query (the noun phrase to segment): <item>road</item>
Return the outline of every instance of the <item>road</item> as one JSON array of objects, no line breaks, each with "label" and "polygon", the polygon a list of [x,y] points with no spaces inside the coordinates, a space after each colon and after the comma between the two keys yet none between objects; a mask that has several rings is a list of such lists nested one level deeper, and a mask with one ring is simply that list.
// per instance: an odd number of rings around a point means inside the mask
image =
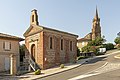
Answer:
[{"label": "road", "polygon": [[[43,78],[37,79],[40,80],[102,80],[100,79],[105,80],[120,80],[120,73],[119,75],[120,71],[120,61],[119,59],[115,59],[114,56],[120,53],[116,53],[116,54],[111,55],[97,58],[92,60],[87,63],[83,64],[83,65],[71,70],[67,71],[57,74]],[[113,50],[112,52],[108,52],[110,53],[114,52]]]}]

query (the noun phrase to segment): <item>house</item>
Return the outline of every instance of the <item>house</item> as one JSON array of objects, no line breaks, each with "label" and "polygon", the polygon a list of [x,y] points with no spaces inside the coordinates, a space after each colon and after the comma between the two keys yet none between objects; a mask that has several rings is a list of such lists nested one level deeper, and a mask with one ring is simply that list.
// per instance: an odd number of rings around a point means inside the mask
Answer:
[{"label": "house", "polygon": [[44,26],[39,25],[38,19],[37,10],[36,11],[35,9],[31,11],[32,13],[30,21],[30,26],[24,34],[25,39],[25,43],[27,50],[25,55],[27,59],[28,57],[30,61],[29,62],[31,63],[29,63],[31,67],[32,67],[34,71],[35,69],[35,64],[41,69],[45,69],[56,66],[57,65],[61,65],[59,64],[70,62],[74,62],[76,61],[77,53],[77,37],[78,37],[77,35],[62,31],[50,28],[48,28]]},{"label": "house", "polygon": [[0,73],[2,71],[6,71],[10,70],[14,72],[17,70],[20,64],[19,55],[20,55],[19,52],[19,42],[23,40],[24,39],[14,36],[13,36],[6,34],[0,33]]},{"label": "house", "polygon": [[93,20],[92,27],[92,32],[91,32],[88,34],[83,38],[78,39],[78,40],[77,44],[79,49],[81,50],[81,48],[87,45],[90,41],[94,40],[98,37],[101,37],[101,32],[100,19],[98,15],[98,12],[96,7],[96,12],[95,16]]},{"label": "house", "polygon": [[80,38],[79,40],[78,38],[77,46],[80,50],[81,52],[81,48],[85,46],[87,46],[87,44],[92,40],[90,39],[84,38]]}]

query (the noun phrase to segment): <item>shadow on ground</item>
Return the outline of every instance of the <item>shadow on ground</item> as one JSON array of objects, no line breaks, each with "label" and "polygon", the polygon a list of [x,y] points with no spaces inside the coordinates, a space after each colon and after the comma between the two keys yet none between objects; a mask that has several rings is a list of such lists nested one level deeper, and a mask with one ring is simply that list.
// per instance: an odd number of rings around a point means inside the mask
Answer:
[{"label": "shadow on ground", "polygon": [[94,59],[88,60],[83,64],[91,64],[95,63],[99,61],[105,61],[107,57],[108,56],[104,57],[98,57]]}]

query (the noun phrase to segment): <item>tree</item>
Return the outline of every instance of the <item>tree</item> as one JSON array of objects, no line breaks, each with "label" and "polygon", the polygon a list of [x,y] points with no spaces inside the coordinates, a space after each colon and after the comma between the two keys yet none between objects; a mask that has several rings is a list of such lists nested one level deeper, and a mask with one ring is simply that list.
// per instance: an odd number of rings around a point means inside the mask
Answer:
[{"label": "tree", "polygon": [[114,49],[114,45],[111,43],[107,43],[106,45],[106,49],[109,50],[110,50]]},{"label": "tree", "polygon": [[117,34],[118,38],[117,36],[114,41],[116,44],[120,44],[120,32],[118,33]]},{"label": "tree", "polygon": [[88,46],[98,46],[103,44],[106,40],[105,41],[104,37],[97,37],[96,39],[91,41],[91,42],[88,43]]},{"label": "tree", "polygon": [[116,44],[120,44],[120,37],[116,37],[114,41]]},{"label": "tree", "polygon": [[90,52],[90,46],[86,45],[88,46],[84,46],[82,49],[82,52],[86,52],[84,53]]},{"label": "tree", "polygon": [[118,35],[119,38],[120,36],[120,32],[116,34]]},{"label": "tree", "polygon": [[25,56],[25,44],[21,44],[23,45],[20,45],[19,52],[20,50],[20,61],[23,61],[23,57]]}]

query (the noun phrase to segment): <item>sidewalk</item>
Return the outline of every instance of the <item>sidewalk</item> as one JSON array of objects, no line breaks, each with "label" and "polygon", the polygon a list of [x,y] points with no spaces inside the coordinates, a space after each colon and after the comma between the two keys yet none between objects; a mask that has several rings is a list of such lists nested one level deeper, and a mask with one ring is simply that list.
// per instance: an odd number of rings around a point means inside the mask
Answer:
[{"label": "sidewalk", "polygon": [[46,77],[54,74],[63,72],[69,70],[73,69],[74,68],[78,67],[87,61],[91,59],[92,58],[87,58],[89,59],[83,59],[76,62],[78,63],[70,63],[64,64],[65,66],[65,68],[61,69],[58,65],[58,67],[51,68],[46,70],[41,70],[42,74],[38,75],[34,75],[34,72],[29,73],[19,76],[21,78],[18,80],[30,80],[40,78]]}]

